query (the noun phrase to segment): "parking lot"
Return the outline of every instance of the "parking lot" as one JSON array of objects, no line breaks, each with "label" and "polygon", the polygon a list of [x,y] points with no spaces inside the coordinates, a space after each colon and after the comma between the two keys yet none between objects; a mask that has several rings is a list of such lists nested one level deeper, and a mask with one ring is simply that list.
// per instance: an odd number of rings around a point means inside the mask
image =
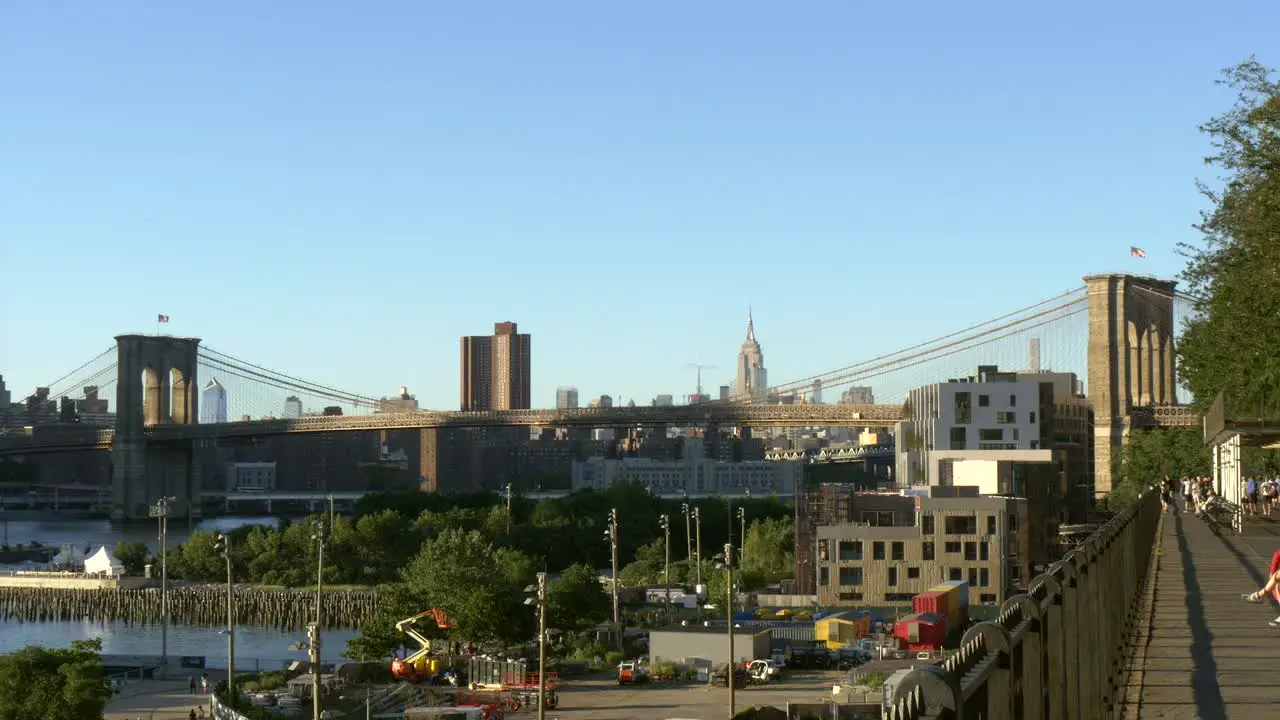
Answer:
[{"label": "parking lot", "polygon": [[[592,679],[565,681],[560,693],[560,707],[547,711],[547,718],[569,720],[665,720],[672,718],[695,720],[718,720],[725,716],[729,693],[725,687],[700,684],[654,684],[619,686],[611,675]],[[753,685],[736,691],[736,705],[738,709],[754,706],[772,706],[785,709],[787,702],[829,702],[833,685],[840,682],[845,673],[836,672],[807,671],[791,673],[783,680],[767,685]],[[507,718],[536,717],[536,712],[508,713]]]}]

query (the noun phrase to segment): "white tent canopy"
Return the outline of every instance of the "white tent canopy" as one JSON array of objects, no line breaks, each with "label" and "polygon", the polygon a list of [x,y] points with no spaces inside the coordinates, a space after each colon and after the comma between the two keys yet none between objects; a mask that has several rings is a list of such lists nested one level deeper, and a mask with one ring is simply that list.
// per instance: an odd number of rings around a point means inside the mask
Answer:
[{"label": "white tent canopy", "polygon": [[124,575],[124,567],[121,561],[115,557],[105,546],[101,546],[98,551],[84,561],[84,570],[86,574],[97,574],[111,576]]},{"label": "white tent canopy", "polygon": [[61,565],[77,565],[83,563],[85,559],[84,553],[76,547],[72,545],[63,545],[61,551],[52,558],[51,563],[56,566]]}]

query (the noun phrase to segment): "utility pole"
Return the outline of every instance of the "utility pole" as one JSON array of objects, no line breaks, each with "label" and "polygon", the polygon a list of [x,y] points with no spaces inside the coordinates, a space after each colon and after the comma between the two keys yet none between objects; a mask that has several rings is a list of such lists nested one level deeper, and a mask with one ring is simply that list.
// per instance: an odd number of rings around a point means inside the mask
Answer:
[{"label": "utility pole", "polygon": [[168,678],[167,633],[169,617],[167,598],[167,520],[169,505],[175,498],[171,497],[160,497],[149,510],[151,515],[158,519],[159,550],[161,566],[161,620],[162,640],[161,674],[164,679]]},{"label": "utility pole", "polygon": [[618,522],[617,511],[615,507],[609,513],[609,527],[606,533],[611,545],[611,577],[613,630],[620,645],[621,642],[621,631],[618,592]]},{"label": "utility pole", "polygon": [[512,486],[510,482],[505,485],[506,526],[506,532],[509,536],[511,530],[512,494]]},{"label": "utility pole", "polygon": [[726,543],[724,550],[725,567],[727,574],[726,609],[728,640],[728,669],[727,678],[729,695],[728,718],[733,720],[735,713],[735,676],[736,664],[734,646],[733,606],[733,543]]},{"label": "utility pole", "polygon": [[670,622],[671,597],[670,574],[670,535],[669,516],[665,513],[660,516],[660,526],[663,531],[664,543],[664,579],[666,620]]},{"label": "utility pole", "polygon": [[545,710],[547,689],[546,684],[546,656],[545,651],[546,637],[547,576],[546,572],[538,572],[536,586],[525,587],[525,591],[534,594],[524,600],[526,605],[537,604],[538,610],[539,653],[538,662],[538,720],[545,720]]},{"label": "utility pole", "polygon": [[234,705],[235,699],[234,632],[235,627],[234,610],[234,593],[232,559],[232,542],[229,536],[219,533],[215,542],[215,548],[220,550],[226,561],[227,589],[227,641],[228,663],[227,696]]},{"label": "utility pole", "polygon": [[737,510],[737,515],[740,522],[741,532],[740,531],[739,545],[740,549],[739,553],[740,567],[745,567],[745,546],[747,530],[746,515],[745,507],[739,506]]},{"label": "utility pole", "polygon": [[334,527],[336,523],[335,500],[334,495],[330,494],[327,496],[329,515],[329,527]]},{"label": "utility pole", "polygon": [[693,555],[691,510],[687,501],[682,504],[682,511],[685,517],[686,523],[686,557],[688,561],[692,561]]},{"label": "utility pole", "polygon": [[692,513],[695,530],[695,539],[696,581],[697,585],[702,585],[701,566],[701,541],[700,518],[700,508],[694,507]]},{"label": "utility pole", "polygon": [[313,706],[314,720],[321,720],[321,640],[320,635],[322,620],[322,592],[324,561],[325,529],[324,520],[318,520],[312,538],[316,541],[318,554],[315,617],[314,630],[310,639],[310,644],[313,680]]}]

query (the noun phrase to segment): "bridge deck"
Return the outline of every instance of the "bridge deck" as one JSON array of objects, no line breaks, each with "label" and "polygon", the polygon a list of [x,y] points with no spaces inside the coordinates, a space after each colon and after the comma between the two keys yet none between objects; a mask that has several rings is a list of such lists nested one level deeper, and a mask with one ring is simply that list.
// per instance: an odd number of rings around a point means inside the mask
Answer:
[{"label": "bridge deck", "polygon": [[1124,716],[1144,720],[1157,718],[1214,720],[1273,719],[1280,717],[1280,630],[1267,625],[1280,611],[1270,602],[1255,605],[1243,602],[1240,595],[1257,589],[1265,580],[1273,552],[1280,547],[1280,515],[1248,521],[1243,535],[1216,537],[1202,521],[1190,514],[1178,513],[1164,516],[1154,590],[1152,594],[1145,647],[1139,646],[1128,698],[1140,698],[1136,707],[1130,706]]}]

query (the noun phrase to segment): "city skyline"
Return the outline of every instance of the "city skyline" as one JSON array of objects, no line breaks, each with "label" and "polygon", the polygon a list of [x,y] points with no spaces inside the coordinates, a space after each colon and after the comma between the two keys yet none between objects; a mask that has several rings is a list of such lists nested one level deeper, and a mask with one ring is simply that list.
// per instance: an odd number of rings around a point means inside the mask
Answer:
[{"label": "city skyline", "polygon": [[[752,303],[768,338],[770,375],[789,380],[902,348],[1076,283],[1086,273],[1121,269],[1172,277],[1183,267],[1174,245],[1195,239],[1202,157],[1211,150],[1196,128],[1232,99],[1213,83],[1219,70],[1271,42],[1279,8],[1260,8],[1249,25],[1223,33],[1228,16],[1203,7],[1172,14],[1155,34],[1143,4],[1106,8],[1107,27],[1045,35],[1049,10],[987,15],[948,10],[922,28],[907,8],[826,5],[779,20],[738,4],[732,12],[659,3],[637,8],[509,8],[500,23],[474,7],[400,7],[376,14],[280,1],[272,14],[232,2],[207,17],[181,5],[120,13],[118,5],[68,14],[38,3],[8,15],[0,54],[25,71],[11,81],[0,136],[14,138],[0,174],[8,265],[60,269],[60,283],[88,289],[112,283],[109,303],[48,292],[45,273],[20,273],[0,290],[6,308],[43,298],[40,313],[8,313],[0,363],[14,394],[25,394],[67,371],[65,358],[91,357],[113,334],[157,329],[195,335],[271,366],[375,395],[409,383],[427,408],[456,405],[454,342],[499,317],[516,317],[540,339],[531,395],[547,405],[560,384],[635,398],[687,393],[689,358],[722,358],[741,341],[738,310]],[[171,266],[175,242],[228,284],[214,303]],[[361,287],[362,299],[318,290],[323,278],[343,278]],[[389,262],[413,281],[369,280]],[[281,299],[264,313],[262,275]],[[594,297],[633,288],[629,306]],[[97,258],[110,247],[110,262],[65,263],[66,257]],[[866,325],[888,305],[895,320]],[[307,32],[297,33],[295,14],[310,17]],[[601,250],[626,248],[624,263]]]}]

